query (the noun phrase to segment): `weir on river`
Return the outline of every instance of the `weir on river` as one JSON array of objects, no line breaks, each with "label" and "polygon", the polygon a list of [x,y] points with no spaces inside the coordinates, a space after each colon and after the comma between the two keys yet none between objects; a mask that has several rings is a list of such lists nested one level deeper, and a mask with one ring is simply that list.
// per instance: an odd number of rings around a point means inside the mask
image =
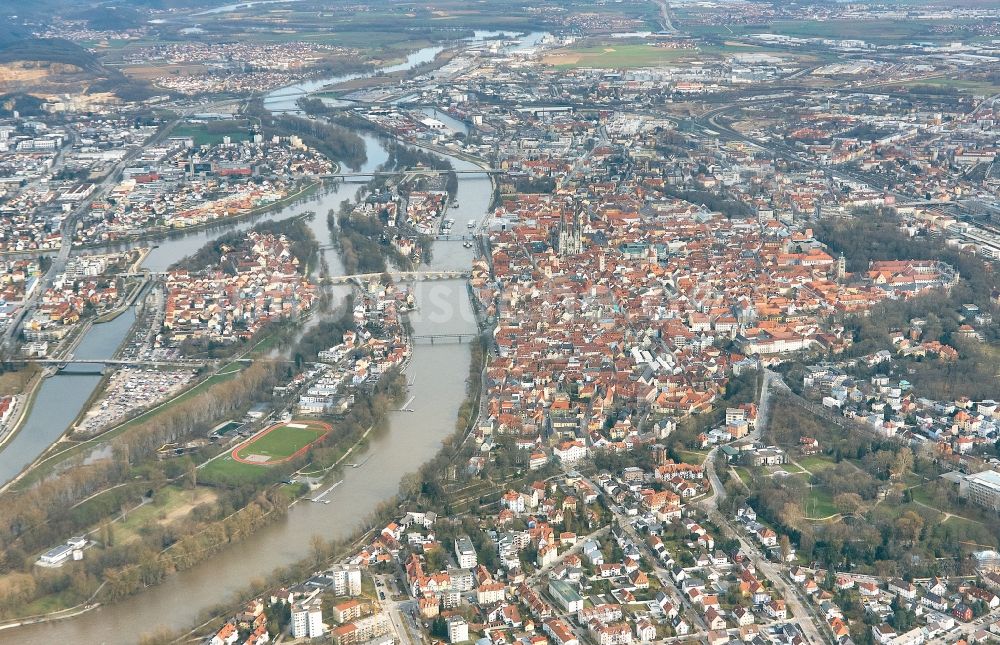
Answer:
[{"label": "weir on river", "polygon": [[[365,453],[356,456],[365,467],[345,470],[342,482],[319,503],[296,503],[284,520],[263,527],[248,538],[192,568],[168,577],[163,583],[120,602],[69,619],[23,627],[2,633],[23,645],[59,642],[115,645],[135,642],[140,633],[163,627],[174,629],[190,626],[203,610],[216,605],[277,568],[309,556],[312,535],[328,539],[352,535],[368,512],[397,492],[402,474],[415,471],[438,451],[442,440],[452,433],[458,408],[465,396],[469,345],[456,343],[415,344],[407,370],[411,403],[403,410],[391,412],[385,432],[373,434]],[[100,376],[70,376],[65,373],[46,379],[23,430],[0,453],[0,481],[7,482],[63,434],[99,382]],[[257,218],[165,240],[146,257],[142,268],[160,272],[223,233],[247,228],[264,219],[281,220],[308,211],[316,212],[309,225],[321,245],[330,239],[325,214],[353,196],[354,187],[339,184],[309,200]],[[414,292],[418,309],[409,315],[415,336],[471,336],[478,333],[465,279],[415,283]],[[136,319],[132,310],[111,322],[93,326],[74,354],[80,358],[110,358]],[[481,220],[486,214],[493,193],[491,180],[485,174],[461,174],[459,179],[457,200],[461,205],[449,211],[459,218]],[[430,271],[468,271],[475,252],[458,244],[435,243]],[[363,133],[368,159],[359,171],[371,171],[386,161],[388,154],[377,138]],[[333,276],[346,273],[336,251],[328,246],[321,250]],[[433,47],[417,51],[406,59],[410,67],[432,59],[441,48]],[[297,96],[264,101],[271,111],[294,110]],[[473,171],[479,168],[466,160],[448,157],[456,170]],[[349,285],[330,286],[339,299],[349,294]],[[340,79],[310,81],[311,92]],[[303,83],[271,93],[275,98],[303,87]],[[536,44],[543,34],[528,34],[521,42]],[[491,32],[481,32],[479,37],[491,37]]]}]

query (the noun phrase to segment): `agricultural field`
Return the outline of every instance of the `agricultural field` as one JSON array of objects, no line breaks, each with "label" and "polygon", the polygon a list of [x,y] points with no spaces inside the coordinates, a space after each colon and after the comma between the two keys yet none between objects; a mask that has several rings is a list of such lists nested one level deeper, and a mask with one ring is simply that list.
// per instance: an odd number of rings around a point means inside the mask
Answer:
[{"label": "agricultural field", "polygon": [[989,96],[1000,93],[1000,84],[995,83],[985,80],[962,79],[946,77],[940,77],[917,80],[904,83],[906,87],[929,87],[953,90],[962,93],[968,93],[976,95]]},{"label": "agricultural field", "polygon": [[346,10],[320,11],[296,7],[276,8],[265,5],[245,6],[229,11],[198,15],[199,27],[209,33],[254,42],[281,42],[293,40],[354,47],[376,55],[385,50],[399,49],[401,43],[407,43],[407,49],[420,46],[421,40],[428,43],[456,40],[470,36],[475,29],[529,31],[535,23],[533,17],[508,3],[490,2],[473,7],[457,0],[444,0],[419,8],[387,2],[366,3],[363,11]]},{"label": "agricultural field", "polygon": [[122,72],[127,76],[134,79],[149,81],[166,76],[191,76],[204,74],[209,68],[199,63],[181,64],[168,64],[164,63],[160,64],[148,63],[150,64],[128,66],[123,68]]},{"label": "agricultural field", "polygon": [[679,21],[695,36],[737,37],[751,34],[766,33],[805,38],[859,39],[877,43],[894,43],[914,41],[941,40],[941,36],[935,34],[930,27],[937,25],[959,25],[960,21],[929,21],[876,19],[863,21],[845,20],[787,20],[764,24],[703,25],[687,23],[683,18]]},{"label": "agricultural field", "polygon": [[651,67],[670,64],[687,59],[694,59],[698,57],[698,52],[691,49],[671,49],[648,44],[633,44],[612,42],[604,44],[568,47],[554,51],[543,59],[544,63],[563,69],[586,67],[601,68],[630,68]]}]

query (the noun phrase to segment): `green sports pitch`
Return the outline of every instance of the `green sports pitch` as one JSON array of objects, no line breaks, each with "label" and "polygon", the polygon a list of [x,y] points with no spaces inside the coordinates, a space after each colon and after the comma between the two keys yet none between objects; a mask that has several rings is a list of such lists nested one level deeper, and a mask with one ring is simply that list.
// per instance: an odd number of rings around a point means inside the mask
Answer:
[{"label": "green sports pitch", "polygon": [[231,456],[235,461],[246,464],[263,465],[282,463],[300,456],[306,452],[311,445],[329,433],[333,428],[325,422],[311,420],[295,420],[273,425],[232,451]]}]

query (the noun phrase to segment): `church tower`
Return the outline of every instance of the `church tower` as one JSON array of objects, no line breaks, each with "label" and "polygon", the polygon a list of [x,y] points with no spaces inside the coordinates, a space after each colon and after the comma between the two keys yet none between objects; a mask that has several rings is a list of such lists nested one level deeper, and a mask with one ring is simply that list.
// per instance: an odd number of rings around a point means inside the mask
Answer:
[{"label": "church tower", "polygon": [[581,209],[578,207],[574,213],[571,224],[567,222],[565,217],[561,218],[560,223],[558,239],[558,250],[561,257],[578,254],[582,252],[582,226]]}]

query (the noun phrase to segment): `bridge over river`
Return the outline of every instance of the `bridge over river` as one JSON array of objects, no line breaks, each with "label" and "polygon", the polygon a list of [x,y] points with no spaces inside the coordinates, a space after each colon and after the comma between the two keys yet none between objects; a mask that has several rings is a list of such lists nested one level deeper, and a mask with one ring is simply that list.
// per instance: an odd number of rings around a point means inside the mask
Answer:
[{"label": "bridge over river", "polygon": [[[471,276],[471,272],[467,271],[415,271],[411,272],[388,272],[389,277],[395,281],[423,281],[446,280],[467,278]],[[379,279],[387,273],[364,273],[351,275],[331,276],[325,280],[330,284],[346,284],[352,282],[363,282]]]},{"label": "bridge over river", "polygon": [[[257,358],[218,359],[188,359],[154,360],[108,358],[83,359],[77,358],[25,358],[17,359],[17,363],[32,363],[43,366],[57,366],[61,369],[70,365],[92,365],[108,367],[140,367],[160,369],[194,369],[240,363],[247,364],[255,362],[263,362],[292,364],[296,362],[289,359]],[[414,335],[409,338],[413,344],[431,344],[468,343],[478,338],[478,334],[460,333],[443,333]],[[372,274],[377,276],[382,274]]]},{"label": "bridge over river", "polygon": [[317,176],[323,179],[346,178],[399,177],[411,177],[438,176],[453,173],[458,176],[465,175],[486,175],[507,174],[507,170],[489,167],[487,168],[458,170],[448,169],[422,168],[393,171],[368,171],[325,173]]}]

